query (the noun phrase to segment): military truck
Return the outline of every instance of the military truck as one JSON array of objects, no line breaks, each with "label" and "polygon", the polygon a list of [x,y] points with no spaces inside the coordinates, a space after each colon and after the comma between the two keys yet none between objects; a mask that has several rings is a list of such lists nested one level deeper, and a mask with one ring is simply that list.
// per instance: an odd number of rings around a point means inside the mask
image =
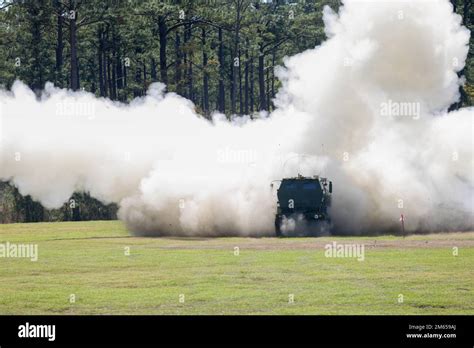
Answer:
[{"label": "military truck", "polygon": [[289,219],[303,219],[306,226],[326,226],[330,225],[330,218],[328,214],[328,208],[331,204],[332,182],[318,176],[306,177],[299,175],[295,178],[286,178],[282,179],[277,192],[278,203],[277,204],[277,210],[275,218],[275,231],[277,236],[282,236],[282,223]]}]

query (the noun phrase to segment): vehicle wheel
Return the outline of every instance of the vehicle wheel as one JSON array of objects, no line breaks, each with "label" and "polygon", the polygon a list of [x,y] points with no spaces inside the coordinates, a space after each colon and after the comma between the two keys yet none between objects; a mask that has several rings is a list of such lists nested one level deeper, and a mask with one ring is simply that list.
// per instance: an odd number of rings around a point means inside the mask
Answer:
[{"label": "vehicle wheel", "polygon": [[275,219],[275,232],[277,237],[281,237],[281,224],[282,218],[280,216],[276,216]]}]

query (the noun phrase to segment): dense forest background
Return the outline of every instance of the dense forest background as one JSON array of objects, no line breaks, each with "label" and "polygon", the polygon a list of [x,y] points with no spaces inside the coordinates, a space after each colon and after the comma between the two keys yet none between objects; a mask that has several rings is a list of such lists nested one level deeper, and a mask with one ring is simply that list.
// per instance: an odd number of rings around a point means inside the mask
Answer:
[{"label": "dense forest background", "polygon": [[[322,11],[326,4],[337,10],[342,2],[338,0],[175,0],[0,0],[0,86],[8,89],[17,78],[28,84],[33,90],[40,92],[48,80],[57,86],[74,90],[85,90],[100,96],[124,102],[145,94],[149,84],[158,81],[165,83],[168,91],[177,93],[193,101],[199,113],[208,116],[216,110],[229,115],[252,114],[273,109],[272,99],[281,85],[275,75],[275,67],[282,64],[284,58],[318,45],[325,39]],[[48,211],[28,196],[24,197],[13,187],[5,182],[0,182],[0,223],[17,222],[104,219],[116,219],[117,206],[111,205],[105,206],[85,193],[77,193],[60,209]],[[468,63],[460,75],[466,76],[466,82],[461,91],[461,100],[452,109],[474,104],[474,47],[471,38]],[[451,0],[454,10],[462,16],[464,25],[472,31],[474,20],[471,0]]]}]

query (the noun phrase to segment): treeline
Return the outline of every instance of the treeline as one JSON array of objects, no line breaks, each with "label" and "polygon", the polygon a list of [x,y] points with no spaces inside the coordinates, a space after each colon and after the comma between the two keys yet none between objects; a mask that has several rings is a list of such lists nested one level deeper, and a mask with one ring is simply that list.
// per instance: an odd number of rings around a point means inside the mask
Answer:
[{"label": "treeline", "polygon": [[[272,100],[280,85],[275,73],[275,67],[282,64],[284,58],[320,44],[325,39],[322,11],[326,4],[337,10],[342,2],[337,0],[117,0],[0,0],[0,85],[8,89],[16,79],[20,79],[36,91],[41,91],[48,80],[57,86],[74,90],[85,90],[100,96],[125,102],[144,94],[151,83],[159,81],[165,83],[168,91],[177,93],[193,101],[199,113],[209,116],[215,110],[230,115],[248,114],[273,110]],[[2,182],[0,186],[0,221],[43,221],[78,218],[67,205],[57,212],[48,212],[28,197],[21,197],[14,188]],[[115,217],[116,207],[106,207],[84,195],[78,198],[82,201],[80,219]],[[474,104],[474,69],[472,55],[474,49],[472,41],[467,67],[459,74],[465,75],[467,80],[461,91],[461,101],[452,108]],[[463,18],[463,24],[471,29],[474,22],[471,0],[452,0],[453,7]],[[84,213],[100,207],[105,215]]]},{"label": "treeline", "polygon": [[22,196],[15,187],[5,182],[0,182],[0,223],[27,222],[56,221],[73,221],[96,220],[113,220],[117,218],[117,212],[118,208],[115,204],[105,205],[99,201],[91,197],[86,193],[75,193],[61,208],[50,210],[44,208],[40,203],[33,201],[30,196]]},{"label": "treeline", "polygon": [[158,81],[166,83],[168,91],[175,92],[193,101],[201,113],[208,115],[215,110],[228,114],[243,114],[272,109],[272,100],[279,86],[274,71],[275,66],[281,64],[283,58],[316,46],[325,38],[321,13],[325,4],[337,9],[340,5],[338,0],[310,1],[195,0],[191,1],[125,0],[39,0],[3,1],[0,64],[0,81],[8,86],[18,77],[36,90],[41,90],[47,80],[58,86],[75,90],[84,89],[97,95],[126,102],[145,93],[150,83]]},{"label": "treeline", "polygon": [[[341,0],[77,0],[0,0],[0,84],[8,88],[16,78],[24,81],[35,90],[42,90],[46,81],[52,81],[57,86],[76,90],[83,89],[104,97],[125,102],[145,93],[150,83],[158,81],[165,83],[168,91],[175,92],[193,101],[201,113],[208,115],[215,110],[228,114],[244,114],[273,109],[272,100],[279,86],[274,67],[282,64],[283,58],[316,46],[325,39],[322,17],[323,6],[329,5],[337,11]],[[462,92],[462,100],[457,107],[473,104],[473,63],[471,46],[468,64],[462,73],[468,78]],[[471,0],[451,0],[455,11],[462,16],[464,25],[471,29],[474,19]]]}]

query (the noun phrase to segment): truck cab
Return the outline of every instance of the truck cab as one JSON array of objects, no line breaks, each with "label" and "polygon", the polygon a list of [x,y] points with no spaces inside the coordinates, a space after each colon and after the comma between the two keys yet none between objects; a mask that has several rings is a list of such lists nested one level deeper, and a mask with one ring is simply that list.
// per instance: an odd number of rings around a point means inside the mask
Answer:
[{"label": "truck cab", "polygon": [[302,219],[309,224],[323,222],[330,223],[330,218],[328,212],[328,208],[331,204],[332,182],[318,176],[306,177],[299,175],[295,178],[285,178],[281,180],[281,183],[277,191],[277,210],[275,218],[275,231],[277,236],[282,236],[282,224],[285,219],[297,218]]}]

